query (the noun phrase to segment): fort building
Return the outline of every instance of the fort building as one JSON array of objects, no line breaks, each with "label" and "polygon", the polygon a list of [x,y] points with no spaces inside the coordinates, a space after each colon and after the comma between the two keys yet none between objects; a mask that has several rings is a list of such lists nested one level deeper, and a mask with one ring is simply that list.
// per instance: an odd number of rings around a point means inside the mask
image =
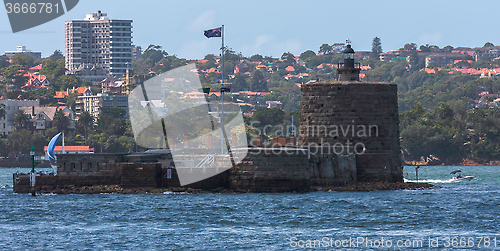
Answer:
[{"label": "fort building", "polygon": [[[371,182],[399,183],[403,181],[401,156],[399,140],[399,125],[397,95],[397,86],[391,83],[359,80],[360,66],[354,62],[354,51],[349,43],[344,53],[344,62],[339,64],[338,71],[339,77],[338,81],[312,81],[302,86],[301,110],[298,146],[293,139],[288,142],[286,138],[277,139],[272,147],[262,147],[258,136],[256,145],[243,149],[236,149],[232,152],[243,150],[248,154],[238,163],[233,163],[232,169],[220,168],[221,163],[227,163],[232,154],[214,154],[207,156],[205,149],[198,154],[190,148],[189,154],[183,154],[183,149],[175,149],[142,153],[122,154],[57,154],[57,175],[42,175],[36,182],[36,191],[52,192],[69,187],[103,185],[117,185],[128,188],[141,187],[180,187],[178,174],[198,172],[212,174],[210,178],[187,185],[194,188],[211,189],[222,187],[237,191],[266,192],[309,191],[322,187],[339,187]],[[29,175],[14,174],[14,192],[30,192]],[[172,159],[172,153],[176,153],[176,163]]]}]

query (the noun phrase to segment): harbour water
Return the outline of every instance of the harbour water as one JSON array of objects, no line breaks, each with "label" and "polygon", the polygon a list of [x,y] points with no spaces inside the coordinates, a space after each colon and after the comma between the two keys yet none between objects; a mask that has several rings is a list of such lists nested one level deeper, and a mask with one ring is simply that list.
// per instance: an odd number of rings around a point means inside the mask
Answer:
[{"label": "harbour water", "polygon": [[[19,171],[26,172],[30,169],[0,169],[0,250],[188,250],[251,249],[270,250],[314,248],[364,250],[397,250],[414,248],[422,250],[452,249],[493,250],[500,249],[500,166],[438,166],[419,168],[419,180],[437,185],[442,188],[426,190],[415,190],[360,192],[335,192],[323,191],[301,194],[288,193],[280,194],[139,194],[133,195],[111,194],[83,195],[40,195],[33,197],[27,194],[13,194],[12,189],[12,173]],[[476,176],[472,181],[463,183],[449,183],[450,172],[460,168],[465,175]],[[415,167],[405,167],[404,172],[405,179],[415,181]]]}]

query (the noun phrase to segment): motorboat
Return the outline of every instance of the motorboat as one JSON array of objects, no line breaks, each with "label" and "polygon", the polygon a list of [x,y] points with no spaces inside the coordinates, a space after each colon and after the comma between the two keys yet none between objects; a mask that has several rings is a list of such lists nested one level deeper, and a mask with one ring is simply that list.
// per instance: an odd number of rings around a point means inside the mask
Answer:
[{"label": "motorboat", "polygon": [[475,177],[473,176],[464,176],[461,174],[461,170],[456,170],[454,171],[453,171],[449,174],[455,175],[455,174],[457,175],[453,177],[449,180],[447,181],[452,182],[466,182],[471,180]]}]

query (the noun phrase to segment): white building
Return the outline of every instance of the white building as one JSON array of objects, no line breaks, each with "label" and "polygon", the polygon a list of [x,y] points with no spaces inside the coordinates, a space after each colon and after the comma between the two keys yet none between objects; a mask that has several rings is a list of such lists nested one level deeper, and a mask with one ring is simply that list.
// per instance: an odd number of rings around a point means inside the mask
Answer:
[{"label": "white building", "polygon": [[99,117],[102,107],[113,108],[118,108],[122,109],[128,113],[128,95],[109,95],[105,93],[98,93],[95,95],[88,89],[83,95],[78,97],[76,111],[76,115],[80,116],[79,115],[85,111],[89,112],[95,119],[95,123]]},{"label": "white building", "polygon": [[41,52],[32,52],[31,50],[27,50],[26,47],[27,46],[17,46],[16,49],[16,51],[5,51],[5,55],[9,58],[14,57],[12,56],[23,54],[27,54],[39,59],[41,58]]},{"label": "white building", "polygon": [[0,99],[0,104],[6,105],[5,106],[6,115],[5,118],[0,118],[0,134],[3,135],[7,135],[11,133],[14,129],[13,123],[12,120],[12,116],[18,112],[19,108],[19,107],[34,106],[39,106],[39,100],[18,100],[4,99]]},{"label": "white building", "polygon": [[[98,69],[103,69],[105,74],[99,73],[100,77],[96,78],[95,74],[91,74],[87,73],[81,76],[85,80],[96,82],[102,81],[108,74],[113,75],[125,75],[127,68],[131,69],[132,55],[132,20],[123,20],[109,19],[106,13],[99,11],[96,13],[88,13],[84,20],[65,21],[65,66],[70,74],[78,74],[78,71],[82,69],[82,64],[86,65],[85,69],[93,68]],[[85,79],[87,75],[92,75],[92,79]]]}]

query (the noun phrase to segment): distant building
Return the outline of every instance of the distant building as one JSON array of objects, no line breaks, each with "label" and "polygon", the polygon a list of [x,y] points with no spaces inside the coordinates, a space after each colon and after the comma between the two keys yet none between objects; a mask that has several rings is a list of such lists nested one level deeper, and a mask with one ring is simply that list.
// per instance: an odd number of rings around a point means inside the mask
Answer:
[{"label": "distant building", "polygon": [[24,92],[39,88],[46,88],[46,89],[50,88],[50,83],[45,75],[37,75],[30,72],[27,72],[27,73],[23,75],[28,78],[24,86],[21,87],[22,91]]},{"label": "distant building", "polygon": [[425,67],[433,66],[435,67],[449,64],[453,64],[455,60],[463,60],[466,55],[458,53],[453,53],[450,52],[446,53],[433,53],[429,55],[425,58]]},{"label": "distant building", "polygon": [[[89,147],[90,146],[65,146],[65,154],[83,154],[94,153],[94,149]],[[62,146],[55,146],[53,153],[56,155],[58,154],[62,154],[63,153],[62,148]],[[47,152],[48,148],[48,146],[44,146],[44,152]]]},{"label": "distant building", "polygon": [[72,73],[78,75],[82,80],[87,81],[94,83],[97,83],[101,81],[108,76],[108,71],[99,65],[95,65],[84,63],[82,63],[82,64],[75,69],[74,69]]},{"label": "distant building", "polygon": [[[125,75],[127,67],[131,68],[132,56],[132,20],[125,20],[109,19],[106,13],[99,11],[96,13],[88,13],[84,20],[65,21],[65,66],[70,74],[75,74],[82,69],[82,65],[86,65],[83,68],[92,71],[92,69],[96,70],[103,69],[107,75]],[[98,82],[104,79],[101,74],[82,74],[81,77],[86,80]],[[91,79],[87,79],[89,75]]]},{"label": "distant building", "polygon": [[65,97],[71,94],[72,93],[78,93],[78,96],[81,96],[85,94],[90,92],[91,94],[90,87],[80,87],[76,88],[74,87],[71,89],[68,88],[66,91],[56,91],[54,97],[55,100],[59,103],[65,103]]},{"label": "distant building", "polygon": [[137,46],[133,45],[132,48],[132,57],[134,60],[138,60],[142,58],[142,50],[141,46]]},{"label": "distant building", "polygon": [[0,104],[4,104],[5,106],[6,115],[5,118],[0,118],[0,134],[3,135],[7,135],[11,133],[14,129],[13,123],[12,120],[12,116],[17,113],[20,107],[29,106],[39,106],[39,100],[20,100],[4,99],[0,99]]},{"label": "distant building", "polygon": [[41,107],[39,106],[27,106],[25,107],[19,107],[20,110],[24,110],[24,112],[30,116],[32,124],[31,128],[34,132],[39,133],[45,135],[45,131],[49,128],[53,127],[52,123],[55,115],[59,110],[62,110],[67,118],[68,118],[69,122],[67,129],[71,131],[75,131],[75,115],[72,110],[65,106],[58,107],[52,106]]},{"label": "distant building", "polygon": [[30,70],[27,70],[31,73],[37,73],[41,70],[42,66],[42,64],[41,64],[34,66],[28,69]]},{"label": "distant building", "polygon": [[410,56],[411,52],[410,50],[393,50],[383,53],[382,52],[379,56],[379,59],[382,61],[390,62],[391,61],[399,59],[408,60],[406,59]]},{"label": "distant building", "polygon": [[126,89],[126,78],[122,77],[109,76],[107,78],[100,82],[101,86],[101,88],[104,92],[108,93],[110,92],[116,94],[121,94],[125,93]]},{"label": "distant building", "polygon": [[99,117],[102,107],[118,108],[122,109],[128,112],[128,95],[111,95],[104,93],[99,93],[95,95],[89,89],[83,96],[79,96],[78,98],[76,112],[78,116],[85,111],[89,112],[93,117],[97,119]]},{"label": "distant building", "polygon": [[355,54],[355,56],[361,58],[363,60],[367,59],[371,57],[372,53],[371,51],[356,51]]},{"label": "distant building", "polygon": [[266,101],[267,108],[280,108],[281,110],[282,106],[282,102],[278,101]]},{"label": "distant building", "polygon": [[234,74],[247,72],[249,69],[248,65],[244,63],[240,63],[236,65],[234,70]]},{"label": "distant building", "polygon": [[32,52],[31,50],[27,50],[26,47],[27,46],[17,46],[16,51],[5,51],[5,55],[9,58],[11,58],[16,55],[18,55],[25,54],[30,55],[36,58],[41,59],[41,52]]},{"label": "distant building", "polygon": [[473,56],[476,61],[479,61],[492,60],[500,57],[500,46],[495,46],[487,48],[482,48],[476,51]]}]

